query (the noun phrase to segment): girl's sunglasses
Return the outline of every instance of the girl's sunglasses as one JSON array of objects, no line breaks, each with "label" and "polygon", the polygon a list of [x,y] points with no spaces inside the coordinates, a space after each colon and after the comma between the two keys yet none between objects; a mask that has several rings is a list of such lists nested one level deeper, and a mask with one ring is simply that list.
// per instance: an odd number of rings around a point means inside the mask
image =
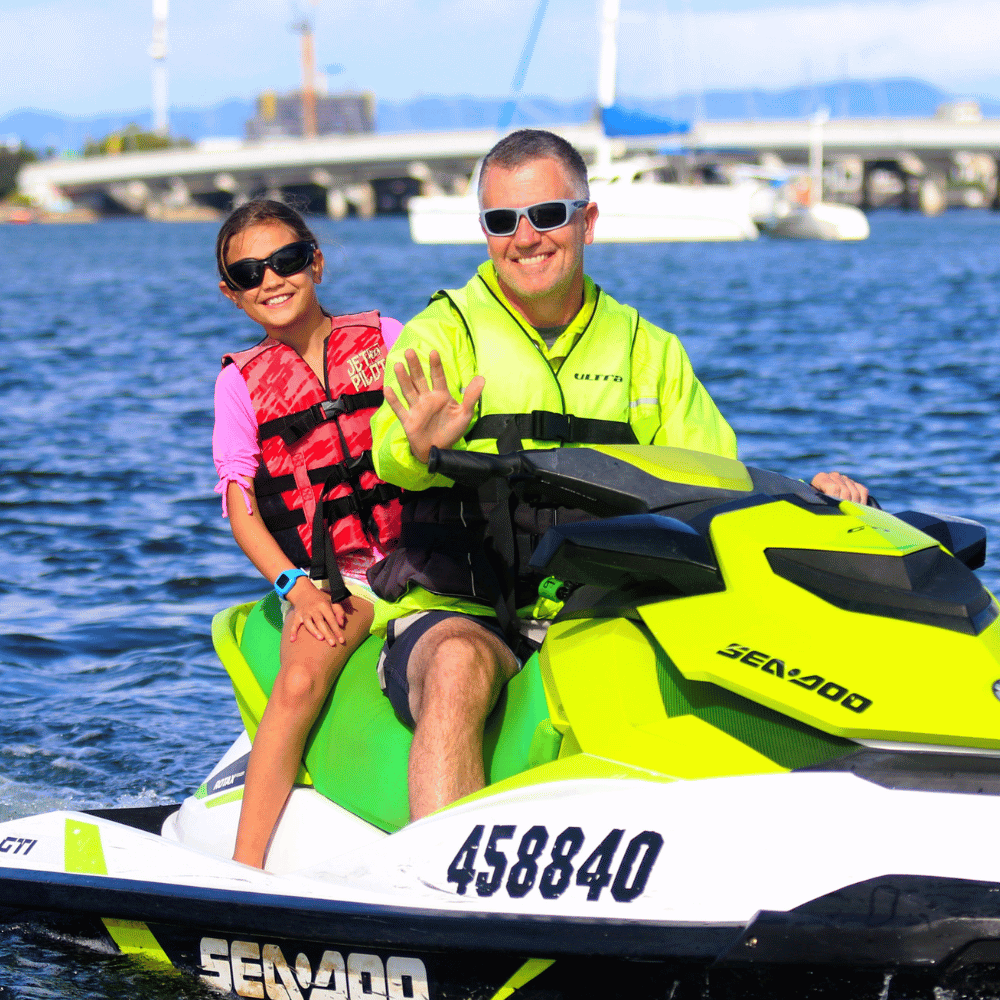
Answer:
[{"label": "girl's sunglasses", "polygon": [[480,218],[483,226],[487,233],[493,236],[510,236],[516,232],[521,216],[526,217],[533,228],[538,232],[546,232],[560,228],[568,223],[575,211],[586,206],[589,202],[584,199],[559,199],[535,204],[521,208],[498,208],[481,211]]},{"label": "girl's sunglasses", "polygon": [[225,266],[223,277],[228,287],[233,290],[246,291],[257,287],[262,283],[266,269],[270,268],[280,277],[288,277],[301,272],[313,263],[316,244],[310,241],[298,241],[279,248],[265,259],[246,258]]}]

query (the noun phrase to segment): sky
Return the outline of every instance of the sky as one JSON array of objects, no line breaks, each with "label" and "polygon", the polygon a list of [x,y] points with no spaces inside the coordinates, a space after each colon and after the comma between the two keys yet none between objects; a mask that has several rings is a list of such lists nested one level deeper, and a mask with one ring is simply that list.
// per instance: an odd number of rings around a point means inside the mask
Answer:
[{"label": "sky", "polygon": [[[618,93],[645,99],[707,89],[779,88],[845,78],[917,77],[955,94],[1000,96],[1000,0],[921,0],[917,2],[789,0],[781,4],[740,0],[621,0]],[[342,67],[330,76],[331,89],[369,89],[380,99],[399,101],[422,95],[507,96],[539,0],[353,0],[218,0],[169,0],[169,97],[174,106],[209,106],[230,97],[252,98],[265,89],[292,90],[300,84],[299,40],[290,25],[314,9],[317,67]],[[0,115],[26,107],[75,116],[149,108],[151,101],[149,44],[152,26],[152,0],[0,0]],[[566,101],[595,94],[600,0],[549,0],[534,56],[522,92]]]}]

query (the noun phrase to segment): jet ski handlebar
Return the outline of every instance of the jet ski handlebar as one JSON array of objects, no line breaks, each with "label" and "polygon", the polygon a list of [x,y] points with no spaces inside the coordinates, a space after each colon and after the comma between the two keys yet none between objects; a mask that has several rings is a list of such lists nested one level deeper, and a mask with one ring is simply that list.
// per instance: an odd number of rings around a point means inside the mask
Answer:
[{"label": "jet ski handlebar", "polygon": [[490,479],[498,477],[508,478],[519,475],[529,475],[537,471],[523,453],[517,452],[501,455],[446,449],[441,449],[431,446],[428,462],[428,471],[434,474],[440,474],[466,485],[477,486]]}]

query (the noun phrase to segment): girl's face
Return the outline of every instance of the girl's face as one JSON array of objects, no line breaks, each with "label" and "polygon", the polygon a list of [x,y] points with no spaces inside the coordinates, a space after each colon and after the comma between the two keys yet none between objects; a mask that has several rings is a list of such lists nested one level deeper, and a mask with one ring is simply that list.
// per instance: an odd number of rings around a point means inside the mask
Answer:
[{"label": "girl's face", "polygon": [[[265,269],[263,279],[259,286],[244,291],[231,289],[222,281],[219,286],[223,294],[269,332],[278,331],[294,326],[307,317],[311,311],[319,308],[314,286],[322,281],[323,259],[321,251],[316,249],[313,263],[302,272],[285,277],[279,275],[269,267]],[[247,228],[231,238],[224,258],[228,265],[247,258],[261,260],[270,256],[274,251],[300,239],[287,226],[278,222],[269,222]]]}]

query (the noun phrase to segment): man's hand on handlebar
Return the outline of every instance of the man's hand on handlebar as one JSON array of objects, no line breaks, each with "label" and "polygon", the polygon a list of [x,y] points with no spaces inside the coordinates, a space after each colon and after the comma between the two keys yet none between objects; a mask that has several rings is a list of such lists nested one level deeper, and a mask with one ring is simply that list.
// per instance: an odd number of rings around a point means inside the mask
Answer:
[{"label": "man's hand on handlebar", "polygon": [[865,486],[838,472],[820,473],[813,478],[811,484],[814,488],[827,495],[837,499],[851,501],[863,506],[868,503],[869,491]]},{"label": "man's hand on handlebar", "polygon": [[429,357],[429,385],[415,351],[410,349],[405,352],[406,366],[399,362],[393,367],[405,405],[389,385],[384,386],[384,398],[402,425],[414,457],[426,465],[432,445],[443,449],[450,448],[463,436],[472,420],[475,407],[483,391],[485,380],[482,376],[475,376],[465,390],[461,403],[456,401],[449,390],[439,352],[431,350]]}]

